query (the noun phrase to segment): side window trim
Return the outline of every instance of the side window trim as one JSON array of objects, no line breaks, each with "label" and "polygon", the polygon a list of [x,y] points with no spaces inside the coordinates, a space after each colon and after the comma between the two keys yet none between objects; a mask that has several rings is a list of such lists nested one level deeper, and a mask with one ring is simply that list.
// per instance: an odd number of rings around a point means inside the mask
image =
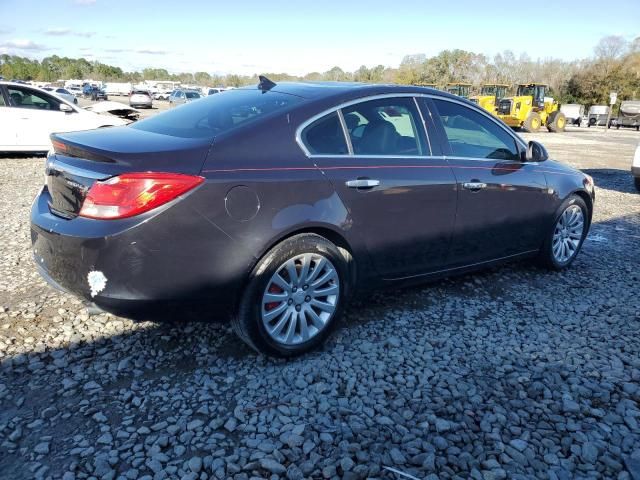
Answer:
[{"label": "side window trim", "polygon": [[[524,147],[521,140],[511,131],[506,128],[491,115],[458,101],[443,97],[433,97],[428,99],[429,107],[433,114],[436,125],[441,142],[440,142],[443,149],[443,153],[446,158],[470,160],[488,162],[494,162],[497,160],[491,158],[471,157],[455,155],[451,148],[446,132],[444,128],[444,123],[437,108],[431,100],[434,98],[440,101],[456,104],[466,107],[475,112],[480,113],[488,120],[504,130],[512,139],[519,155],[522,153]],[[507,161],[519,162],[519,160],[502,160]]]},{"label": "side window trim", "polygon": [[[302,140],[301,134],[304,129],[312,123],[325,116],[352,105],[372,100],[387,98],[393,98],[408,97],[418,99],[425,99],[426,109],[428,109],[436,129],[438,125],[442,128],[441,121],[436,112],[433,106],[429,104],[431,99],[437,99],[459,104],[471,109],[476,112],[481,114],[501,128],[512,137],[519,151],[524,151],[527,147],[525,142],[519,137],[508,127],[500,122],[490,114],[474,104],[465,101],[461,101],[430,93],[406,93],[380,94],[367,96],[354,99],[329,108],[314,115],[301,122],[296,129],[295,136],[295,141],[306,156],[310,158],[321,156],[310,153]],[[432,144],[431,155],[413,156],[409,158],[441,158],[445,155],[444,151],[440,152],[434,151]],[[404,158],[401,156],[387,156],[391,158]],[[423,114],[421,107],[417,110]],[[338,155],[342,157],[347,155]]]},{"label": "side window trim", "polygon": [[351,138],[348,131],[342,110],[342,108],[337,110],[337,112],[342,131],[348,151],[347,156],[353,156],[354,152],[352,143]]}]

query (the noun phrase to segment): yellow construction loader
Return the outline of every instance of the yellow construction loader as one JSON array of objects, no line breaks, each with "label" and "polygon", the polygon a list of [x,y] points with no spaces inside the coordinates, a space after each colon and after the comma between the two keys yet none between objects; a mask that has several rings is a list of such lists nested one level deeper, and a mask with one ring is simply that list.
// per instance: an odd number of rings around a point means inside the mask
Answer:
[{"label": "yellow construction loader", "polygon": [[469,98],[470,89],[472,85],[468,83],[450,83],[446,86],[445,90],[449,93],[465,98]]},{"label": "yellow construction loader", "polygon": [[536,132],[544,125],[551,132],[563,132],[566,125],[566,117],[559,109],[559,103],[547,95],[549,89],[547,85],[536,83],[518,85],[516,96],[500,99],[498,103],[497,116],[512,128],[521,128],[528,132]]},{"label": "yellow construction loader", "polygon": [[505,97],[509,88],[509,85],[503,84],[484,84],[479,95],[470,96],[470,100],[477,104],[482,108],[495,115],[497,112],[497,107],[499,100]]}]

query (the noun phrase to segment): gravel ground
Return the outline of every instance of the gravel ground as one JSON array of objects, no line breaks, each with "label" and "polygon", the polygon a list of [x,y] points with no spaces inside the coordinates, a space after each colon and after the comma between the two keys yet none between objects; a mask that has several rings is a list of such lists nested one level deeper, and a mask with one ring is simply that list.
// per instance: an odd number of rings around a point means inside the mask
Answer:
[{"label": "gravel ground", "polygon": [[580,130],[559,135],[537,134],[554,157],[588,170],[597,183],[597,204],[591,233],[573,267],[564,273],[550,273],[522,263],[407,290],[382,292],[352,303],[343,325],[321,350],[292,361],[275,361],[252,353],[233,335],[225,318],[176,318],[174,323],[136,322],[105,314],[91,316],[77,299],[51,290],[39,277],[31,262],[28,211],[43,177],[43,158],[0,158],[0,359],[0,478],[194,479],[305,478],[549,479],[594,478],[640,479],[640,303],[639,299],[640,195],[634,191],[628,169],[635,144],[640,138],[633,132],[609,132]]}]

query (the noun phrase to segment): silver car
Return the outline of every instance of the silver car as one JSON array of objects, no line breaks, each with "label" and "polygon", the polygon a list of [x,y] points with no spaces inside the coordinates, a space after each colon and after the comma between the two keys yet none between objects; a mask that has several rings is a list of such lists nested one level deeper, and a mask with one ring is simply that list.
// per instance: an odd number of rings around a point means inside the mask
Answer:
[{"label": "silver car", "polygon": [[149,91],[143,90],[134,90],[130,92],[129,101],[130,106],[134,108],[152,108],[152,97]]},{"label": "silver car", "polygon": [[201,93],[191,90],[187,90],[177,89],[172,92],[169,98],[170,105],[177,105],[187,103],[201,98]]},{"label": "silver car", "polygon": [[62,98],[77,105],[78,101],[74,94],[64,88],[44,87],[43,90],[53,93],[57,96]]}]

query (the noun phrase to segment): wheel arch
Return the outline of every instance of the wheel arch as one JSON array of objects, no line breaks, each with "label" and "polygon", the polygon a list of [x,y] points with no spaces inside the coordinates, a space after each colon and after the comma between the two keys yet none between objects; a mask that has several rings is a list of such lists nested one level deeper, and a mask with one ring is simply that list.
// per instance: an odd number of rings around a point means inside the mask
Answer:
[{"label": "wheel arch", "polygon": [[234,302],[236,306],[241,298],[242,290],[249,280],[252,273],[263,258],[277,245],[297,235],[304,234],[316,234],[330,241],[336,246],[346,262],[349,274],[348,284],[348,291],[352,291],[355,287],[358,273],[355,250],[344,234],[336,229],[334,225],[318,224],[294,227],[282,232],[271,240],[255,257],[244,276],[241,283],[241,287]]},{"label": "wheel arch", "polygon": [[580,189],[576,189],[569,194],[567,198],[572,195],[576,195],[580,197],[584,201],[587,206],[589,213],[589,225],[591,224],[593,213],[593,200],[589,194],[584,190]]}]

